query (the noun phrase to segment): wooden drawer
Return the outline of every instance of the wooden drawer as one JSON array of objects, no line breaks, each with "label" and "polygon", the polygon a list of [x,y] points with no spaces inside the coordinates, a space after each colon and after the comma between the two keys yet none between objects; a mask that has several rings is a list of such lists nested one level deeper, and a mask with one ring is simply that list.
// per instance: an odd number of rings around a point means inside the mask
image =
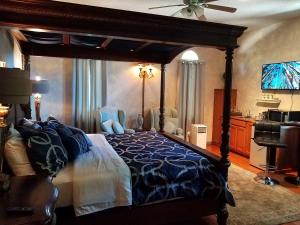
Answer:
[{"label": "wooden drawer", "polygon": [[246,127],[247,123],[248,122],[236,119],[231,119],[231,124],[236,126],[245,127]]}]

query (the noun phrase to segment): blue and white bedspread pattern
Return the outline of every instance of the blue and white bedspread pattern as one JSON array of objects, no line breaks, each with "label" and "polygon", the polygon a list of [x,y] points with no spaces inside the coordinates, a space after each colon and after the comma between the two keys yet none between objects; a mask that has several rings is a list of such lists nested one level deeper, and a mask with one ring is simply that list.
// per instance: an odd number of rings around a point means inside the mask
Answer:
[{"label": "blue and white bedspread pattern", "polygon": [[225,181],[221,174],[217,172],[214,166],[206,158],[195,152],[157,133],[151,132],[137,132],[132,134],[116,135],[106,135],[107,140],[130,168],[132,180],[132,191],[133,205],[139,205],[152,202],[182,197],[189,198],[197,197],[202,198],[217,199],[223,196],[226,188]]}]

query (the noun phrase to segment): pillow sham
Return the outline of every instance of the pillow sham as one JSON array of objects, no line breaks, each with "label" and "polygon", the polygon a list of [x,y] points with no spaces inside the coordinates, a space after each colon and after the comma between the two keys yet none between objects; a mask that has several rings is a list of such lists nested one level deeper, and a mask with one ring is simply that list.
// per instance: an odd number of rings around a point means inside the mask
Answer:
[{"label": "pillow sham", "polygon": [[59,122],[58,120],[51,116],[49,116],[47,120],[48,121],[48,125],[49,127],[54,129],[58,132],[62,139],[64,139],[65,136],[72,136],[70,135],[79,133],[84,136],[85,139],[89,146],[93,146],[93,144],[92,142],[85,133],[84,131],[78,128],[71,126],[67,125],[63,125],[65,124]]},{"label": "pillow sham", "polygon": [[93,146],[93,144],[91,140],[89,138],[84,131],[78,128],[70,126],[66,126],[72,131],[73,134],[79,134],[83,135],[83,136],[85,139],[89,147]]},{"label": "pillow sham", "polygon": [[44,175],[56,176],[59,171],[67,164],[68,160],[67,152],[62,142],[60,137],[57,132],[53,129],[45,127],[43,130],[38,133],[31,136],[28,141],[28,147],[27,151],[29,159],[33,167],[37,173]]},{"label": "pillow sham", "polygon": [[102,123],[101,122],[101,127],[103,131],[108,133],[109,134],[114,134],[113,127],[112,129],[113,120],[108,120],[106,121]]},{"label": "pillow sham", "polygon": [[69,159],[70,161],[74,161],[78,156],[87,152],[90,150],[87,142],[83,135],[79,133],[75,134],[72,134],[74,135],[64,137],[64,144],[68,152]]},{"label": "pillow sham", "polygon": [[51,120],[49,121],[47,126],[52,129],[55,129],[61,137],[63,140],[64,136],[69,136],[73,134],[73,132],[68,127],[56,120]]},{"label": "pillow sham", "polygon": [[35,129],[31,127],[25,126],[20,126],[16,127],[16,128],[18,132],[19,132],[26,143],[27,143],[28,139],[32,136],[34,135],[38,135],[42,129]]},{"label": "pillow sham", "polygon": [[14,174],[14,175],[19,176],[35,175],[36,174],[32,167],[28,158],[26,150],[26,146],[20,133],[15,129],[13,125],[12,125],[9,130],[8,135],[7,141],[6,141],[4,149],[4,155],[8,164],[8,165]]},{"label": "pillow sham", "polygon": [[115,134],[124,134],[125,133],[124,129],[119,122],[115,121],[113,121],[112,127]]},{"label": "pillow sham", "polygon": [[38,123],[40,122],[24,118],[21,121],[20,119],[19,126],[24,126],[28,128],[37,129],[42,129],[42,126]]}]

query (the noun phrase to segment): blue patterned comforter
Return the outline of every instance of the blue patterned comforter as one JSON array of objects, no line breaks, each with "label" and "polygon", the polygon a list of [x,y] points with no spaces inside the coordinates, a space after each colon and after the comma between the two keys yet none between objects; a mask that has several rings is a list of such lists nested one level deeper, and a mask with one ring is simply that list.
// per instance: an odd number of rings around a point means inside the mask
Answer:
[{"label": "blue patterned comforter", "polygon": [[132,191],[133,205],[139,205],[156,201],[178,198],[182,197],[187,198],[207,198],[212,199],[225,198],[225,192],[228,192],[224,179],[221,174],[217,172],[214,166],[206,158],[183,146],[157,133],[149,132],[138,132],[133,134],[115,135],[107,135],[106,139],[129,167],[131,171],[132,181]]}]

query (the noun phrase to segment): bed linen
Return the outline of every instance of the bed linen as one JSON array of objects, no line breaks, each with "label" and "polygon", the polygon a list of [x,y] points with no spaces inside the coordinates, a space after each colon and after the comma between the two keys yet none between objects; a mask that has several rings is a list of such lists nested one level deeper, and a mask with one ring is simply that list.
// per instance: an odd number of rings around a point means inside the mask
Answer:
[{"label": "bed linen", "polygon": [[59,196],[58,200],[56,204],[56,207],[63,207],[72,206],[73,204],[73,163],[70,163],[58,173],[56,177],[53,178],[52,183],[58,188],[59,192]]},{"label": "bed linen", "polygon": [[90,147],[90,151],[81,155],[71,164],[61,171],[53,181],[53,183],[60,189],[60,194],[58,206],[64,207],[65,206],[73,205],[76,216],[80,216],[107,209],[119,206],[125,206],[132,205],[131,180],[131,176],[129,168],[108,143],[102,134],[89,134],[88,136],[94,144]]},{"label": "bed linen", "polygon": [[153,132],[137,132],[132,134],[117,135],[115,134],[106,135],[107,140],[130,168],[132,179],[132,193],[133,205],[139,205],[157,201],[179,198],[192,198],[196,197],[214,199],[229,197],[231,198],[232,196],[228,189],[225,181],[222,175],[216,171],[214,165],[209,162],[209,160],[194,151],[174,142],[160,134]]}]

